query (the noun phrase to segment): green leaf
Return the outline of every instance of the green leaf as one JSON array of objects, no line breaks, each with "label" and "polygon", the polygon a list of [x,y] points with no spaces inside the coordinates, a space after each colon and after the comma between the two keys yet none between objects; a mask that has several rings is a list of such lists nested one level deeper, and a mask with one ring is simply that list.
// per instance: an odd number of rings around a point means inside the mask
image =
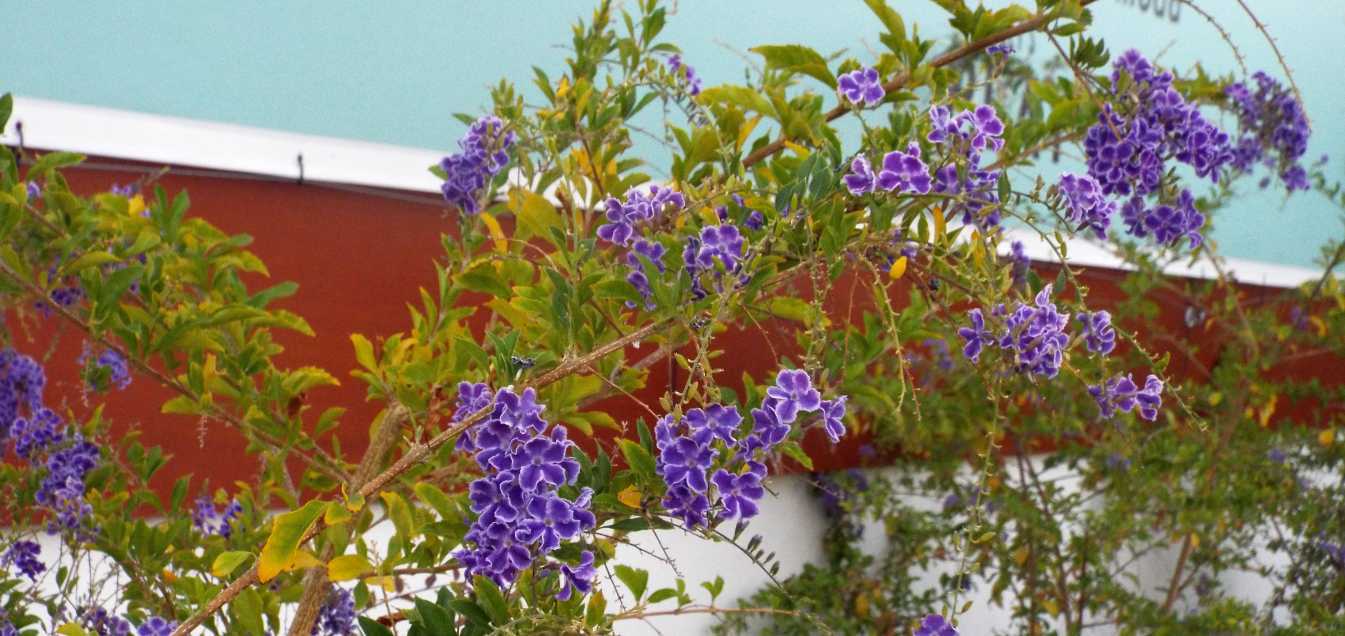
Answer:
[{"label": "green leaf", "polygon": [[651,593],[647,601],[650,605],[655,604],[678,596],[678,592],[672,588],[662,588]]},{"label": "green leaf", "polygon": [[595,590],[590,597],[585,618],[585,623],[590,626],[596,626],[601,625],[604,621],[606,613],[606,601],[604,596],[600,590]]},{"label": "green leaf", "polygon": [[836,88],[837,82],[835,77],[829,69],[826,61],[821,55],[811,48],[800,45],[765,45],[752,48],[751,51],[763,56],[768,66],[789,72],[807,75],[820,81],[832,89]]},{"label": "green leaf", "polygon": [[327,565],[329,580],[336,582],[354,579],[374,571],[372,564],[363,556],[355,554],[338,556],[330,560]]},{"label": "green leaf", "polygon": [[631,469],[638,474],[646,478],[653,478],[655,474],[655,463],[650,453],[639,444],[631,440],[621,438],[619,445],[622,453]]},{"label": "green leaf", "polygon": [[228,551],[222,553],[216,557],[211,567],[211,573],[215,576],[221,578],[227,577],[241,565],[253,556],[250,552],[242,551]]},{"label": "green leaf", "polygon": [[508,299],[512,297],[512,290],[501,278],[491,263],[485,262],[459,275],[457,282],[465,289],[482,293],[499,298]]},{"label": "green leaf", "polygon": [[417,497],[434,509],[443,520],[452,521],[458,518],[456,507],[450,498],[439,487],[427,482],[419,482],[414,485],[413,489]]},{"label": "green leaf", "polygon": [[173,414],[194,415],[199,413],[200,409],[195,400],[186,396],[179,395],[168,400],[161,407],[161,413],[166,414]]},{"label": "green leaf", "polygon": [[29,175],[45,175],[49,170],[53,169],[77,164],[83,161],[84,156],[76,153],[66,152],[51,152],[41,156],[33,166],[29,169]]},{"label": "green leaf", "polygon": [[801,299],[788,296],[775,296],[770,300],[769,310],[773,315],[790,320],[803,323],[810,323],[814,315],[813,306]]},{"label": "green leaf", "polygon": [[648,580],[648,573],[646,570],[634,568],[622,564],[614,565],[615,575],[629,588],[637,601],[641,599],[646,591]]},{"label": "green leaf", "polygon": [[360,365],[371,371],[377,371],[377,364],[374,356],[372,343],[364,336],[358,333],[350,334],[350,339],[354,347],[357,361]]},{"label": "green leaf", "polygon": [[2,133],[12,113],[13,107],[13,98],[11,93],[6,93],[0,97],[0,133]]},{"label": "green leaf", "polygon": [[393,631],[374,620],[360,615],[357,619],[364,636],[396,636]]},{"label": "green leaf", "polygon": [[380,495],[388,509],[388,515],[392,519],[397,535],[408,541],[416,534],[416,530],[413,513],[407,501],[395,492],[385,492]]},{"label": "green leaf", "polygon": [[451,636],[457,633],[452,617],[445,609],[425,599],[417,598],[413,600],[422,623],[431,634]]},{"label": "green leaf", "polygon": [[489,626],[491,622],[490,617],[481,606],[474,602],[463,599],[453,599],[450,603],[450,607],[459,614],[467,618],[469,624],[484,627]]},{"label": "green leaf", "polygon": [[563,228],[562,218],[553,206],[542,196],[530,191],[523,191],[517,207],[517,216],[518,226],[522,231],[519,237],[525,239],[531,236],[539,237],[550,242],[553,228],[558,229]]},{"label": "green leaf", "polygon": [[866,4],[870,9],[880,20],[888,32],[902,40],[906,40],[906,33],[903,21],[899,13],[898,13],[888,6],[884,0],[864,0]]},{"label": "green leaf", "polygon": [[503,594],[495,583],[489,579],[481,576],[475,576],[473,586],[477,599],[495,624],[503,625],[509,621],[508,606]]},{"label": "green leaf", "polygon": [[296,510],[278,515],[274,519],[272,532],[262,550],[258,567],[258,574],[261,582],[267,582],[295,563],[299,556],[299,547],[303,537],[324,512],[326,506],[323,501],[314,499]]},{"label": "green leaf", "polygon": [[805,470],[813,470],[813,465],[812,460],[800,446],[797,442],[792,441],[788,441],[781,444],[779,448],[784,454],[799,463]]}]

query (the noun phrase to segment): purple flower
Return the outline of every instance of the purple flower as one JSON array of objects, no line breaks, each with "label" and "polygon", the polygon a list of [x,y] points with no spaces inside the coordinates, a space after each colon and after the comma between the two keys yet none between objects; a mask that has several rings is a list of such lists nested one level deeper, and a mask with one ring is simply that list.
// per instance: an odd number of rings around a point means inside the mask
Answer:
[{"label": "purple flower", "polygon": [[1143,388],[1138,388],[1129,374],[1114,376],[1102,385],[1090,386],[1088,390],[1098,404],[1101,417],[1109,419],[1118,411],[1129,412],[1138,407],[1140,417],[1150,421],[1156,420],[1158,409],[1161,405],[1161,394],[1164,387],[1163,382],[1154,375],[1149,375]]},{"label": "purple flower", "polygon": [[769,398],[763,402],[761,408],[752,409],[751,413],[753,420],[753,432],[743,441],[743,451],[749,454],[758,451],[768,452],[787,437],[790,431],[789,425],[781,423],[775,413],[775,400]]},{"label": "purple flower", "polygon": [[576,590],[582,596],[589,594],[592,588],[592,582],[596,575],[593,552],[586,550],[581,553],[579,563],[572,568],[567,562],[560,565],[561,585],[561,590],[556,596],[557,600],[568,601]]},{"label": "purple flower", "polygon": [[857,196],[874,191],[876,183],[876,179],[868,159],[862,154],[857,156],[851,161],[850,173],[846,174],[843,178],[847,188],[851,194]]},{"label": "purple flower", "polygon": [[989,46],[986,50],[987,53],[993,55],[998,55],[1007,56],[1014,53],[1015,49],[1011,43],[1007,42],[1003,42]]},{"label": "purple flower", "polygon": [[171,636],[172,631],[177,628],[177,623],[156,616],[149,619],[140,625],[137,629],[136,636]]},{"label": "purple flower", "polygon": [[774,399],[773,411],[781,424],[793,423],[800,411],[809,412],[817,410],[821,405],[821,398],[819,393],[812,385],[811,379],[805,370],[781,370],[777,376],[775,385],[767,389],[767,396]]},{"label": "purple flower", "polygon": [[880,103],[885,95],[885,91],[881,84],[879,75],[876,69],[870,68],[865,68],[841,75],[838,79],[838,90],[847,100],[856,105],[876,105]]},{"label": "purple flower", "polygon": [[713,404],[701,409],[691,409],[686,412],[683,419],[691,432],[692,437],[698,444],[708,444],[714,439],[720,439],[730,445],[735,444],[735,436],[742,417],[736,408],[719,404]]},{"label": "purple flower", "polygon": [[892,151],[886,154],[876,182],[877,187],[889,191],[905,192],[921,194],[928,194],[932,183],[927,166],[920,158],[921,154],[920,147],[912,141],[905,152]]},{"label": "purple flower", "polygon": [[1027,277],[1031,262],[1025,251],[1024,244],[1020,241],[1013,241],[1011,244],[1011,259],[1012,267],[1011,274],[1014,287],[1025,287],[1027,283]]},{"label": "purple flower", "polygon": [[843,421],[846,411],[847,396],[841,396],[834,400],[825,400],[821,402],[821,410],[823,418],[824,432],[833,444],[838,442],[846,434],[846,428]]},{"label": "purple flower", "polygon": [[670,514],[682,520],[686,528],[690,529],[706,525],[710,504],[708,497],[702,492],[698,492],[681,483],[669,488],[661,503],[665,510]]},{"label": "purple flower", "polygon": [[967,341],[963,349],[964,356],[973,363],[978,362],[979,356],[985,346],[995,344],[997,340],[994,333],[986,328],[984,317],[980,309],[973,309],[968,312],[970,327],[959,328],[958,335]]},{"label": "purple flower", "polygon": [[[530,501],[526,509],[527,517],[523,520],[515,534],[515,540],[527,544],[537,544],[540,551],[545,554],[555,550],[561,543],[575,538],[583,529],[592,527],[595,521],[593,515],[582,507],[557,496],[537,496]],[[579,498],[586,504],[592,493],[591,489],[585,489],[585,493]]]},{"label": "purple flower", "polygon": [[696,492],[704,492],[707,488],[707,471],[719,452],[705,444],[701,444],[688,437],[680,437],[661,449],[656,463],[659,475],[671,486],[684,484]]},{"label": "purple flower", "polygon": [[40,547],[35,541],[21,540],[13,543],[9,549],[0,560],[0,565],[17,567],[19,573],[34,581],[47,568],[39,559]]},{"label": "purple flower", "polygon": [[1109,312],[1105,311],[1078,314],[1077,319],[1083,324],[1083,333],[1087,349],[1095,354],[1108,355],[1115,347],[1115,332],[1111,325]]},{"label": "purple flower", "polygon": [[1224,89],[1238,116],[1242,134],[1234,148],[1233,167],[1240,172],[1249,172],[1259,163],[1277,172],[1289,191],[1304,190],[1310,188],[1305,171],[1300,162],[1307,149],[1310,133],[1305,111],[1292,92],[1266,73],[1259,71],[1252,76],[1256,85],[1254,90],[1244,83],[1233,83]]},{"label": "purple flower", "polygon": [[[536,402],[536,392],[530,388],[518,393],[505,387],[495,392],[491,414],[463,433],[470,440],[459,447],[474,454],[485,475],[469,484],[470,509],[476,516],[464,538],[465,546],[452,554],[471,575],[486,576],[501,586],[511,584],[519,573],[556,548],[594,526],[596,520],[589,510],[591,490],[585,489],[572,501],[559,497],[559,487],[573,483],[578,473],[578,464],[569,454],[573,447],[563,426],[553,426],[540,416],[545,407]],[[459,411],[476,412],[489,402],[479,385],[461,385]]]},{"label": "purple flower", "polygon": [[983,152],[987,150],[998,151],[1003,145],[1004,126],[993,107],[981,104],[972,111],[963,110],[954,116],[946,106],[934,106],[930,111],[931,130],[927,137],[929,143],[947,147],[951,156],[961,158],[963,162],[949,161],[934,174],[932,192],[950,196],[948,210],[950,214],[961,212],[963,224],[974,224],[985,233],[997,228],[1000,222],[998,188],[1000,173],[996,170],[986,170],[980,167]]},{"label": "purple flower", "polygon": [[355,627],[356,615],[354,599],[351,592],[342,588],[334,588],[320,609],[318,619],[310,633],[315,636],[321,632],[324,636],[346,636],[358,633]]},{"label": "purple flower", "polygon": [[242,512],[242,505],[235,500],[231,500],[222,513],[217,510],[216,506],[209,497],[202,495],[196,499],[192,513],[193,525],[198,531],[208,535],[213,534],[228,538],[232,535],[232,523]]},{"label": "purple flower", "polygon": [[83,610],[80,615],[80,624],[98,636],[130,636],[132,629],[130,622],[125,619],[111,614],[101,607],[94,607]]},{"label": "purple flower", "polygon": [[1061,178],[1058,187],[1067,204],[1068,218],[1072,222],[1080,225],[1080,229],[1091,229],[1099,239],[1105,239],[1112,215],[1116,209],[1116,205],[1104,195],[1098,182],[1090,176],[1064,173]]},{"label": "purple flower", "polygon": [[30,201],[40,198],[42,195],[42,187],[35,181],[30,180],[26,184],[27,196]]},{"label": "purple flower", "polygon": [[934,614],[930,614],[923,619],[918,629],[913,632],[913,636],[958,636],[958,630],[941,615]]},{"label": "purple flower", "polygon": [[670,72],[680,79],[685,87],[688,94],[693,97],[697,96],[701,90],[701,80],[697,75],[693,67],[684,63],[679,54],[673,54],[668,58],[667,63]]},{"label": "purple flower", "polygon": [[759,511],[758,502],[765,496],[765,491],[761,484],[761,479],[765,472],[765,465],[757,464],[752,470],[736,475],[722,469],[718,470],[713,477],[713,482],[718,492],[724,507],[724,519],[736,517],[744,520],[756,516]]},{"label": "purple flower", "polygon": [[470,126],[467,134],[459,142],[459,152],[447,156],[439,163],[444,175],[444,182],[441,189],[446,201],[468,214],[477,214],[481,209],[481,200],[492,180],[509,162],[508,150],[516,142],[516,135],[511,131],[506,131],[504,124],[498,117],[486,116],[479,119]]}]

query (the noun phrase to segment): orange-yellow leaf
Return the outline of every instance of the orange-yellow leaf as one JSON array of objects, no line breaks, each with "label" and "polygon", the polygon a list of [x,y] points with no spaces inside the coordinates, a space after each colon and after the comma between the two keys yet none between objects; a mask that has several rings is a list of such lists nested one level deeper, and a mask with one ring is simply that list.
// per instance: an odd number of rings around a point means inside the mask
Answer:
[{"label": "orange-yellow leaf", "polygon": [[890,268],[889,275],[891,279],[896,280],[903,277],[908,265],[908,258],[905,256],[901,256],[893,262]]}]

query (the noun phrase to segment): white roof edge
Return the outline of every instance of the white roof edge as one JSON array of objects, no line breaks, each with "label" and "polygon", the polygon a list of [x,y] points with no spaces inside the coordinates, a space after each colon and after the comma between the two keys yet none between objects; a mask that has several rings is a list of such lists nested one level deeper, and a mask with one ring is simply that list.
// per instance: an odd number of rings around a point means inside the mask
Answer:
[{"label": "white roof edge", "polygon": [[[308,180],[376,187],[415,192],[439,192],[440,181],[426,169],[443,158],[443,151],[288,132],[246,126],[96,107],[15,95],[11,122],[23,122],[24,144],[32,148],[73,151],[89,155],[171,165],[190,166],[293,179],[300,178],[298,156],[303,155],[303,177]],[[1227,257],[1224,267],[1238,282],[1275,287],[1293,287],[1318,278],[1321,273],[1306,268]],[[1067,239],[1067,255],[1072,265],[1124,270],[1134,269],[1103,245],[1083,238]],[[1001,249],[1007,251],[1011,240],[1021,240],[1030,259],[1057,263],[1055,251],[1034,231],[1010,228]],[[1217,270],[1204,260],[1193,265],[1175,264],[1164,270],[1169,275],[1206,279],[1218,278]],[[0,135],[0,143],[15,145],[20,141],[12,123]]]},{"label": "white roof edge", "polygon": [[441,151],[271,130],[253,127],[95,107],[15,95],[13,114],[0,142],[13,146],[20,142],[14,123],[22,122],[24,145],[33,148],[78,152],[89,155],[182,166],[192,166],[294,179],[300,178],[298,156],[303,156],[303,177],[310,180],[388,188],[419,192],[439,192],[440,183],[427,169],[444,157]]},{"label": "white roof edge", "polygon": [[[1320,278],[1322,272],[1307,268],[1236,258],[1223,258],[1222,267],[1229,276],[1239,283],[1282,288],[1291,288]],[[1128,271],[1137,269],[1113,252],[1106,244],[1079,237],[1067,239],[1065,253],[1070,265]],[[1000,244],[1000,252],[1008,255],[1013,241],[1021,241],[1028,257],[1034,261],[1058,262],[1059,258],[1051,245],[1037,232],[1027,229],[1006,229],[1006,237]],[[1218,270],[1207,258],[1193,263],[1183,261],[1170,264],[1163,269],[1165,275],[1210,280],[1220,277]]]}]

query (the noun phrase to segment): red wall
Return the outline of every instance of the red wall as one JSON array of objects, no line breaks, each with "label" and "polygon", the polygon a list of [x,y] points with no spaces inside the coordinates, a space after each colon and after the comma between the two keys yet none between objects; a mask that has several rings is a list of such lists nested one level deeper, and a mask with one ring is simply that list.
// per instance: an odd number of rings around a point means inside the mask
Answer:
[{"label": "red wall", "polygon": [[[193,214],[205,218],[229,233],[249,233],[256,239],[251,249],[267,263],[274,281],[293,280],[300,284],[299,293],[278,304],[307,318],[316,333],[315,339],[286,333],[277,334],[286,349],[277,362],[289,366],[314,365],[327,369],[343,382],[340,388],[316,390],[310,400],[314,416],[329,405],[348,407],[337,433],[348,458],[357,458],[379,404],[365,403],[363,384],[348,375],[355,363],[347,335],[357,331],[375,339],[410,327],[405,303],[418,301],[418,288],[435,284],[431,261],[441,253],[440,235],[451,230],[452,222],[434,194],[392,193],[395,198],[315,185],[210,176],[180,176],[170,173],[158,182],[169,191],[189,190]],[[245,454],[241,437],[221,422],[200,423],[188,417],[159,414],[159,407],[170,394],[145,378],[138,378],[127,391],[108,394],[106,414],[120,431],[139,429],[146,444],[162,446],[175,457],[156,484],[161,488],[179,475],[192,472],[198,480],[209,476],[213,488],[237,480],[254,481],[259,463]],[[85,411],[74,361],[81,351],[82,336],[52,318],[48,326],[32,333],[24,348],[30,354],[46,351],[52,334],[60,334],[48,363],[51,379],[47,401],[72,405],[78,413]],[[795,324],[770,321],[763,330],[746,330],[731,340],[737,343],[721,379],[733,385],[745,369],[758,378],[773,371],[776,355],[794,352]],[[1213,330],[1183,324],[1187,301],[1181,293],[1164,292],[1156,297],[1164,308],[1161,321],[1170,332],[1200,343],[1196,361],[1176,356],[1169,371],[1180,377],[1202,377],[1219,350]],[[85,194],[105,190],[112,184],[136,181],[143,173],[77,169],[67,174],[73,188]],[[1123,297],[1116,285],[1123,273],[1095,268],[1083,274],[1093,304],[1104,307]],[[855,466],[860,440],[848,439],[837,449],[814,443],[820,469]],[[853,278],[846,277],[826,301],[831,315],[857,318],[865,303],[852,301]],[[1340,380],[1332,371],[1338,360],[1317,356],[1303,359],[1290,372]],[[614,399],[598,405],[622,422],[648,414],[628,399]],[[649,387],[641,397],[653,405],[667,385],[667,364],[653,367]],[[1281,291],[1244,285],[1240,290],[1250,302],[1262,302]],[[1056,275],[1053,265],[1037,269],[1048,280]],[[1179,289],[1206,283],[1173,279]],[[912,272],[905,280],[912,283],[919,275]]]}]

